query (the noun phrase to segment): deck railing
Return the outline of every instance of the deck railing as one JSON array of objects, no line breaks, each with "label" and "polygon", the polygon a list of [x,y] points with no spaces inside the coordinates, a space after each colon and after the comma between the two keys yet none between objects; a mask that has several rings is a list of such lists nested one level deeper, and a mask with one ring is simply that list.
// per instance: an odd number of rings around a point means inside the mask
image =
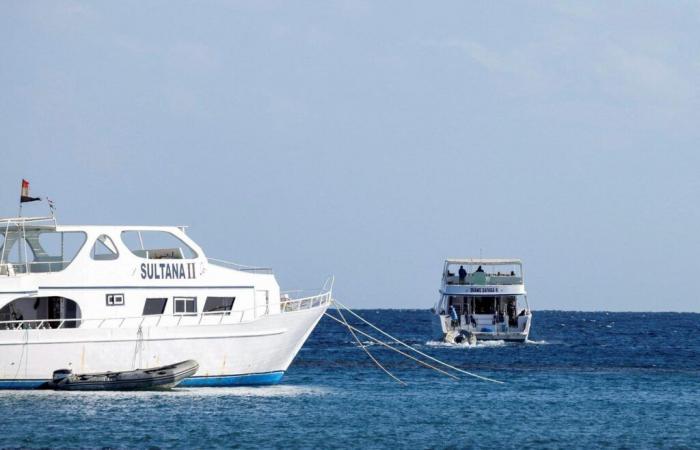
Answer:
[{"label": "deck railing", "polygon": [[232,268],[236,270],[250,273],[265,274],[273,274],[273,270],[270,268],[250,266],[240,264],[228,261],[215,258],[207,258],[209,262],[214,263],[212,264],[223,266],[227,266]]},{"label": "deck railing", "polygon": [[280,313],[272,313],[256,314],[256,307],[240,310],[174,314],[151,315],[127,317],[56,319],[17,320],[11,321],[0,321],[0,330],[54,329],[83,328],[95,329],[104,328],[127,328],[189,326],[206,325],[233,324],[251,322],[266,316],[311,309],[329,305],[332,299],[331,292],[327,291],[316,295],[293,299],[288,297],[282,297],[280,304]]},{"label": "deck railing", "polygon": [[[287,296],[289,293],[283,293],[282,300],[280,305],[282,312],[286,312],[297,311],[314,308],[329,304],[332,299],[331,291],[324,292],[313,295],[295,299],[292,299]],[[291,291],[294,292],[304,292],[302,291]]]},{"label": "deck railing", "polygon": [[48,273],[59,272],[65,269],[72,261],[67,261],[57,260],[55,261],[37,261],[21,263],[15,263],[5,262],[0,264],[0,275],[4,275],[11,276],[30,273]]}]

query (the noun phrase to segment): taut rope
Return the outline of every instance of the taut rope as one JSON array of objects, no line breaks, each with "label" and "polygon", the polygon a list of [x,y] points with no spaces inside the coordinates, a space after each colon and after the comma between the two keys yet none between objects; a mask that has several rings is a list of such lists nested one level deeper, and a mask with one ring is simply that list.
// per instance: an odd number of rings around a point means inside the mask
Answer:
[{"label": "taut rope", "polygon": [[418,363],[428,368],[432,369],[441,373],[447,376],[456,380],[459,380],[459,378],[443,370],[421,360],[411,355],[393,347],[386,343],[350,325],[346,322],[341,321],[332,315],[325,313],[325,315],[339,323],[343,324],[349,328],[349,330],[354,331],[383,346],[408,358],[413,360]]},{"label": "taut rope", "polygon": [[[481,380],[499,384],[504,384],[504,382],[472,373],[449,364],[435,358],[415,348],[384,331],[360,316],[342,303],[334,299],[332,303],[336,304],[336,308],[342,317],[339,306],[373,329],[397,343],[414,352],[438,364],[462,374],[476,378]],[[367,336],[376,341],[381,342],[377,339],[370,336],[353,327],[352,327],[363,335]],[[344,323],[350,330],[351,326],[344,320]],[[326,313],[326,315],[338,321],[338,319]],[[397,350],[387,344],[384,346]],[[421,362],[423,365],[428,363]],[[413,358],[412,359],[417,360],[417,358]]]},{"label": "taut rope", "polygon": [[[356,341],[376,365],[381,369],[388,375],[403,386],[407,385],[406,383],[394,375],[392,373],[376,360],[376,359],[369,351],[356,335],[352,327],[348,324],[340,310],[338,310],[343,324],[347,327],[349,331]],[[327,313],[324,314],[328,315]]]}]

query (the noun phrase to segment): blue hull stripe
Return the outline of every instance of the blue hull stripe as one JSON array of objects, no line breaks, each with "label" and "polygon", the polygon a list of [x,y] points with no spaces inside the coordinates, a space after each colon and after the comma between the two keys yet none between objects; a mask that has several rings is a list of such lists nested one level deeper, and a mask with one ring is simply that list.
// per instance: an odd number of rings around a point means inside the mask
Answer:
[{"label": "blue hull stripe", "polygon": [[0,380],[0,389],[10,389],[14,390],[25,389],[36,389],[49,380]]},{"label": "blue hull stripe", "polygon": [[[192,377],[185,380],[177,387],[214,387],[237,386],[248,386],[271,385],[276,384],[283,378],[284,371],[251,374],[220,376],[214,376],[208,377],[206,376]],[[0,380],[0,389],[11,390],[21,390],[36,389],[40,387],[49,380]]]},{"label": "blue hull stripe", "polygon": [[284,372],[281,371],[277,372],[273,372],[253,374],[238,375],[201,377],[191,377],[183,381],[178,387],[211,387],[236,386],[272,385],[277,383],[282,379]]}]

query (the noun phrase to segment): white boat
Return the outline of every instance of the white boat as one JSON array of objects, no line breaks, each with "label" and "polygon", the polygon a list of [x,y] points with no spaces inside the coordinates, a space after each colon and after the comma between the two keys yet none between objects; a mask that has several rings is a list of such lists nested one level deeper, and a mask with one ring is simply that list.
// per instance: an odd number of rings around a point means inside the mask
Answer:
[{"label": "white boat", "polygon": [[59,226],[53,217],[0,219],[0,388],[37,388],[50,379],[55,369],[70,369],[79,374],[153,368],[189,359],[196,360],[200,367],[195,375],[183,381],[182,386],[219,386],[273,384],[279,381],[331,302],[331,281],[314,294],[299,291],[294,295],[282,293],[271,270],[241,266],[205,257],[204,251],[186,235],[184,227],[152,226]]},{"label": "white boat", "polygon": [[447,259],[444,264],[440,292],[440,298],[433,309],[444,340],[451,343],[469,342],[473,343],[479,340],[497,340],[523,342],[527,340],[531,324],[532,316],[527,299],[522,263],[519,259]]}]

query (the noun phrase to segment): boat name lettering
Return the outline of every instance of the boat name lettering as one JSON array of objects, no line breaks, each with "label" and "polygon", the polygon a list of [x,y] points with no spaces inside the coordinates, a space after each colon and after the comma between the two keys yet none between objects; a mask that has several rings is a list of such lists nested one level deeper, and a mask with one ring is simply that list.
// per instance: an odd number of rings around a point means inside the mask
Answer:
[{"label": "boat name lettering", "polygon": [[470,292],[479,293],[485,293],[498,292],[498,288],[496,287],[472,287],[471,289],[470,287]]},{"label": "boat name lettering", "polygon": [[195,267],[195,263],[141,263],[141,279],[196,279]]}]

